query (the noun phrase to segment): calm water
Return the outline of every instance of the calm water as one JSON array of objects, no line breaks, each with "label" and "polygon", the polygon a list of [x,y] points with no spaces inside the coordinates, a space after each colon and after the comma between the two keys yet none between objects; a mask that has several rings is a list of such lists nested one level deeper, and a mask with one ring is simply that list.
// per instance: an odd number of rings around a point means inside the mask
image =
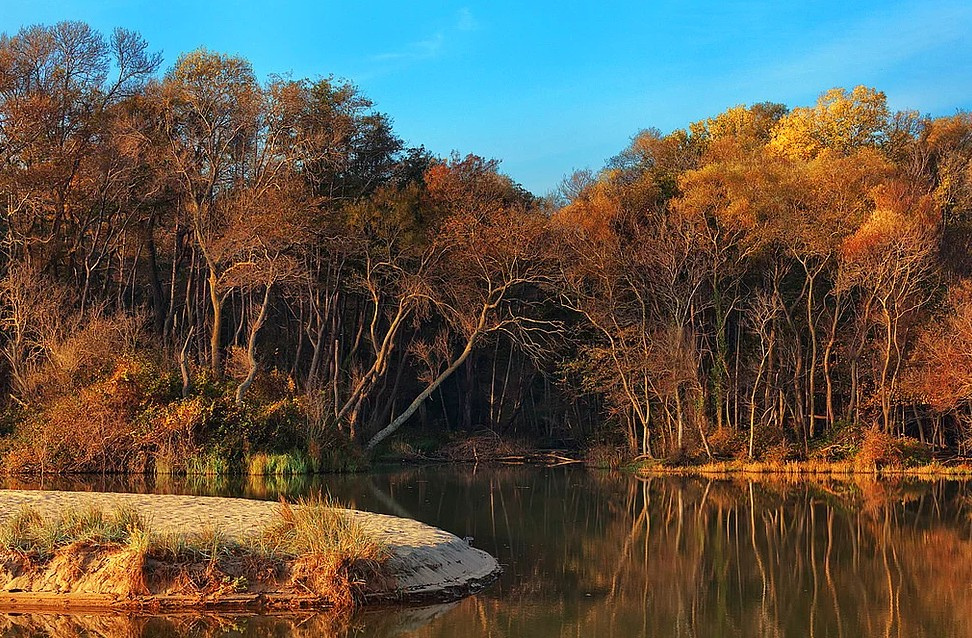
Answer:
[{"label": "calm water", "polygon": [[[0,636],[276,636],[366,636],[477,637],[786,636],[902,636],[913,637],[972,636],[972,486],[962,483],[788,483],[640,478],[578,469],[425,467],[311,481],[183,482],[157,486],[138,482],[103,480],[47,483],[43,488],[180,492],[270,498],[322,490],[355,507],[414,518],[474,539],[473,544],[494,554],[506,568],[501,580],[485,592],[450,606],[372,612],[339,622],[324,616],[275,617],[78,615],[0,615]],[[43,487],[8,482],[4,487]]]}]

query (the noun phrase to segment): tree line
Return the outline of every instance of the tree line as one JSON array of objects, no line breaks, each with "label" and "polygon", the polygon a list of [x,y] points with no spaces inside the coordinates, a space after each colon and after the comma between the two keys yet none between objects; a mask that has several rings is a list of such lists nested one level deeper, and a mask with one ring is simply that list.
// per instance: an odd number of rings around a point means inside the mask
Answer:
[{"label": "tree line", "polygon": [[972,119],[966,112],[938,119],[889,109],[884,94],[865,87],[829,90],[810,108],[766,103],[735,108],[667,135],[645,129],[601,171],[577,171],[552,196],[535,197],[498,171],[498,162],[473,155],[442,158],[405,146],[383,114],[348,80],[274,77],[260,83],[247,60],[201,49],[182,55],[169,70],[138,34],[119,28],[107,37],[83,23],[64,22],[0,37],[0,190],[4,201],[0,290],[7,465],[25,469],[121,469],[170,463],[176,469],[201,450],[221,447],[235,454],[286,449],[372,451],[400,430],[456,437],[484,431],[559,445],[607,444],[645,457],[807,455],[823,447],[855,446],[869,429],[957,453],[967,451],[972,415],[972,288],[969,279]]}]

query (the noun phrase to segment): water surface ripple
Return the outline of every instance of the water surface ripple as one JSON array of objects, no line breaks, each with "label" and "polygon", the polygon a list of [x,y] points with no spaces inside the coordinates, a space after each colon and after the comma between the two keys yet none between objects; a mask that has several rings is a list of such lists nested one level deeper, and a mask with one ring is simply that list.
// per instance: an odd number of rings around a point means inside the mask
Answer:
[{"label": "water surface ripple", "polygon": [[480,638],[757,636],[761,637],[972,636],[972,496],[967,482],[878,481],[862,478],[851,481],[714,481],[691,478],[639,478],[628,475],[571,468],[437,466],[387,469],[359,475],[337,475],[300,479],[180,479],[171,481],[118,477],[32,481],[7,480],[1,487],[230,495],[273,500],[321,491],[357,508],[418,519],[463,537],[497,557],[506,570],[498,583],[483,593],[451,605],[408,609],[381,609],[338,620],[321,615],[259,616],[80,614],[0,614],[0,636],[192,637],[227,636],[399,636]]}]

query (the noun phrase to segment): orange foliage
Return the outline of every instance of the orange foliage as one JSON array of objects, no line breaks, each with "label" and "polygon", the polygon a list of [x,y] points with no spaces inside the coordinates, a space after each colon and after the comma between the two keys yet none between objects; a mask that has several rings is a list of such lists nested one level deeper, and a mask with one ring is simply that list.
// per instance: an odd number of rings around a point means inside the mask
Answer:
[{"label": "orange foliage", "polygon": [[898,180],[876,185],[870,193],[876,208],[855,233],[846,239],[842,247],[842,257],[849,262],[883,259],[898,247],[907,251],[907,244],[920,243],[925,235],[934,230],[937,216],[937,208],[931,196],[917,193],[908,185]]},{"label": "orange foliage", "polygon": [[586,239],[595,245],[604,245],[616,240],[615,224],[620,214],[620,206],[618,201],[610,195],[607,188],[603,183],[599,182],[583,192],[581,196],[559,210],[553,217],[554,222],[562,227],[581,232]]},{"label": "orange foliage", "polygon": [[905,392],[913,399],[929,404],[941,412],[948,412],[972,400],[972,280],[964,280],[955,284],[949,291],[948,312],[927,325],[918,338],[905,386]]}]

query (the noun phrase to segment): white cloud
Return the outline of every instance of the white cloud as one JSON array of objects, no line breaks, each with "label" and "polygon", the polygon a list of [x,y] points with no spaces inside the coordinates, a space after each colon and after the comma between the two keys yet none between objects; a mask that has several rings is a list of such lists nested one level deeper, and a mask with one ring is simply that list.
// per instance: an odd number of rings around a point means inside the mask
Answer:
[{"label": "white cloud", "polygon": [[459,10],[457,14],[456,29],[460,31],[473,31],[477,29],[479,25],[471,11],[468,7],[464,7]]},{"label": "white cloud", "polygon": [[374,55],[371,59],[375,61],[405,61],[407,62],[425,60],[437,57],[442,51],[446,38],[443,32],[438,32],[428,38],[410,43],[400,51],[391,52]]},{"label": "white cloud", "polygon": [[371,56],[371,60],[377,62],[398,62],[411,63],[436,58],[443,54],[448,44],[456,39],[460,33],[478,30],[479,25],[469,8],[465,7],[456,12],[451,28],[437,31],[427,38],[411,42],[407,44],[399,50],[382,53]]},{"label": "white cloud", "polygon": [[765,68],[761,74],[757,69],[751,70],[751,79],[764,82],[769,81],[780,87],[794,88],[802,86],[830,87],[841,75],[845,78],[867,78],[886,73],[898,66],[950,47],[961,47],[968,34],[968,26],[972,20],[972,7],[963,2],[930,2],[913,4],[913,10],[901,13],[874,16],[850,27],[833,37],[802,53]]}]

